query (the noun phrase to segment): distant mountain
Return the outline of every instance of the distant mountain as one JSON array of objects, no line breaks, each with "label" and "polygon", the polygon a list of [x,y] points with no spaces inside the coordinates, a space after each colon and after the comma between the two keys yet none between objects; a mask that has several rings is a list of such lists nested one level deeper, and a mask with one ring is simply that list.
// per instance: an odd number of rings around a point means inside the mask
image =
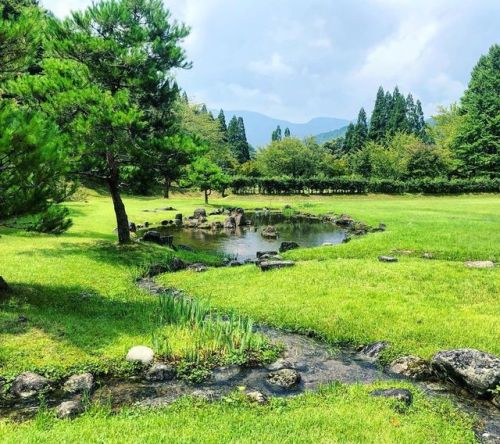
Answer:
[{"label": "distant mountain", "polygon": [[315,136],[316,142],[319,144],[321,144],[334,139],[344,136],[347,130],[348,126],[347,125],[335,130],[322,133],[319,134]]},{"label": "distant mountain", "polygon": [[[244,119],[247,137],[250,144],[256,148],[267,145],[271,140],[271,134],[279,124],[283,132],[287,127],[290,129],[292,136],[303,138],[309,136],[314,136],[318,134],[339,129],[347,125],[350,121],[343,119],[324,117],[315,118],[306,123],[294,123],[284,120],[272,118],[256,112],[246,111],[228,111],[224,110],[227,122],[235,115]],[[216,117],[219,111],[212,110]]]}]

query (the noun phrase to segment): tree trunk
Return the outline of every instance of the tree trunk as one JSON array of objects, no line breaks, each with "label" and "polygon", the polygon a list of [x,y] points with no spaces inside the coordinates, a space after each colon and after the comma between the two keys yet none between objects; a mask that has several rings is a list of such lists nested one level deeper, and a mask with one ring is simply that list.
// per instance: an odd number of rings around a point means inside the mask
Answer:
[{"label": "tree trunk", "polygon": [[210,193],[211,195],[211,190],[204,190],[205,204],[208,205],[208,200]]},{"label": "tree trunk", "polygon": [[165,179],[165,183],[163,196],[166,200],[167,199],[169,198],[169,194],[171,185],[171,181],[169,179]]},{"label": "tree trunk", "polygon": [[121,198],[117,183],[113,180],[109,180],[108,183],[109,188],[113,202],[117,225],[119,243],[122,244],[130,243],[131,239],[130,234],[128,218],[123,202]]}]

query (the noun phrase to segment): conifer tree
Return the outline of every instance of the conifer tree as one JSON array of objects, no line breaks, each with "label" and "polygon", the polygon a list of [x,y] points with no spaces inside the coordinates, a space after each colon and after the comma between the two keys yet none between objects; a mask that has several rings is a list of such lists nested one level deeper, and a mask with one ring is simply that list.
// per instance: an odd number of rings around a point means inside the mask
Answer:
[{"label": "conifer tree", "polygon": [[217,120],[218,120],[220,129],[223,135],[223,139],[227,144],[228,140],[228,130],[225,117],[224,111],[221,109],[218,115]]},{"label": "conifer tree", "polygon": [[348,126],[345,135],[344,139],[343,150],[345,154],[349,154],[355,150],[355,137],[356,129],[355,125],[351,122]]},{"label": "conifer tree", "polygon": [[250,160],[250,152],[243,118],[239,116],[238,120],[239,138],[239,150],[240,156],[239,154],[238,160],[242,163],[246,162]]},{"label": "conifer tree", "polygon": [[355,127],[354,138],[354,149],[361,149],[367,141],[368,135],[368,131],[367,116],[364,108],[361,108],[358,115],[358,119]]},{"label": "conifer tree", "polygon": [[380,86],[377,93],[375,104],[370,123],[369,136],[370,140],[377,142],[381,141],[385,135],[386,129],[386,119],[387,115],[386,110],[386,98],[384,90],[382,86]]},{"label": "conifer tree", "polygon": [[274,132],[273,130],[272,137],[272,141],[281,141],[282,139],[282,131],[280,126],[279,124]]},{"label": "conifer tree", "polygon": [[287,138],[291,137],[291,133],[289,128],[287,127],[284,132],[284,137]]},{"label": "conifer tree", "polygon": [[388,131],[392,136],[397,132],[404,132],[408,131],[408,125],[406,109],[406,101],[404,97],[400,92],[398,87],[396,86],[392,95],[392,104],[389,117],[388,124]]}]

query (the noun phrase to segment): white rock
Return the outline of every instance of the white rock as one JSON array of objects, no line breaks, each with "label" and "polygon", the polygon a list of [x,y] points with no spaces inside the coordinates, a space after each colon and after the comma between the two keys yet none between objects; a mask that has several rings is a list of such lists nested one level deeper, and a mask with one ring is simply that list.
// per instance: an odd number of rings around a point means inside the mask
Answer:
[{"label": "white rock", "polygon": [[145,365],[149,364],[153,361],[154,357],[154,352],[151,348],[144,346],[134,346],[127,352],[126,360],[130,362],[140,362]]},{"label": "white rock", "polygon": [[465,262],[465,266],[469,268],[494,268],[494,263],[491,261],[467,261],[469,262]]}]

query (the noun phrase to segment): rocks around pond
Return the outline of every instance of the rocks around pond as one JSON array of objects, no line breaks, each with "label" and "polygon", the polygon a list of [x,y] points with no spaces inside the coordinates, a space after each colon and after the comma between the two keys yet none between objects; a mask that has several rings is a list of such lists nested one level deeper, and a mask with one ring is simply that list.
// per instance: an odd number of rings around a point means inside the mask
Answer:
[{"label": "rocks around pond", "polygon": [[387,369],[390,373],[398,374],[412,379],[421,380],[425,380],[429,379],[432,375],[429,363],[421,358],[416,356],[409,355],[398,358],[390,363]]},{"label": "rocks around pond", "polygon": [[164,364],[155,364],[146,371],[145,376],[145,380],[152,382],[163,382],[171,380],[175,378],[176,374],[175,368],[172,366]]},{"label": "rocks around pond", "polygon": [[381,256],[379,256],[378,259],[380,262],[391,263],[399,262],[397,261],[399,260],[395,257],[383,255]]},{"label": "rocks around pond", "polygon": [[413,401],[413,396],[410,390],[406,389],[393,388],[389,389],[381,389],[370,392],[370,395],[376,397],[381,397],[394,399],[405,404],[406,406],[410,406]]},{"label": "rocks around pond", "polygon": [[287,251],[295,249],[300,248],[299,244],[293,241],[286,241],[281,243],[279,250],[280,253],[283,253]]},{"label": "rocks around pond", "polygon": [[179,271],[186,269],[187,267],[186,263],[181,259],[177,257],[174,257],[171,262],[170,265],[170,271],[176,272]]},{"label": "rocks around pond", "polygon": [[494,268],[495,266],[494,262],[487,260],[489,261],[468,261],[463,264],[468,268],[487,269]]},{"label": "rocks around pond", "polygon": [[73,394],[89,392],[92,390],[94,383],[94,379],[92,373],[84,373],[82,374],[74,375],[67,379],[68,380],[64,383],[63,390],[68,393]]},{"label": "rocks around pond", "polygon": [[162,236],[160,232],[155,230],[150,230],[143,234],[142,241],[154,243],[160,245],[172,246],[173,242],[173,236]]},{"label": "rocks around pond", "polygon": [[296,263],[293,261],[282,261],[278,260],[274,261],[270,260],[265,260],[267,261],[263,261],[258,264],[262,271],[267,271],[277,269],[293,267]]},{"label": "rocks around pond", "polygon": [[267,397],[262,392],[258,391],[246,391],[245,395],[248,401],[252,403],[257,404],[263,405],[268,403],[269,401]]},{"label": "rocks around pond", "polygon": [[126,360],[130,362],[137,362],[141,363],[145,365],[151,364],[154,358],[154,352],[151,348],[144,346],[134,346],[127,352]]},{"label": "rocks around pond", "polygon": [[267,380],[269,384],[280,387],[286,389],[290,389],[298,385],[301,381],[301,377],[299,373],[293,369],[285,368],[279,370],[270,372],[267,377]]},{"label": "rocks around pond", "polygon": [[278,251],[258,251],[256,254],[257,259],[259,259],[265,255],[270,256],[276,256],[278,255]]},{"label": "rocks around pond", "polygon": [[226,366],[215,369],[212,374],[212,378],[214,382],[219,383],[223,383],[228,381],[232,379],[240,374],[242,370],[240,366],[234,365]]},{"label": "rocks around pond", "polygon": [[192,271],[199,273],[202,272],[206,272],[209,268],[205,265],[201,263],[194,263],[187,266],[186,269]]},{"label": "rocks around pond", "polygon": [[81,400],[71,400],[63,402],[56,407],[56,414],[59,419],[70,419],[75,417],[79,415],[84,412],[84,408],[83,404]]},{"label": "rocks around pond", "polygon": [[281,255],[277,254],[262,254],[256,261],[257,265],[261,263],[259,262],[266,261],[279,261],[283,260],[283,257]]},{"label": "rocks around pond", "polygon": [[50,389],[50,381],[44,377],[35,373],[31,372],[26,372],[16,377],[12,384],[10,391],[12,395],[19,398],[26,399],[31,398],[49,389]]},{"label": "rocks around pond", "polygon": [[194,210],[193,216],[195,219],[206,218],[207,216],[206,210],[203,208],[198,208]]},{"label": "rocks around pond", "polygon": [[263,229],[261,233],[262,237],[271,239],[275,239],[278,238],[279,234],[275,226],[269,225]]},{"label": "rocks around pond", "polygon": [[234,217],[230,216],[224,221],[223,226],[224,229],[230,229],[232,230],[236,228],[236,221]]},{"label": "rocks around pond", "polygon": [[377,360],[382,352],[389,347],[389,343],[384,341],[379,341],[365,346],[361,349],[359,353],[363,356],[372,360]]},{"label": "rocks around pond", "polygon": [[431,367],[435,374],[442,379],[452,382],[460,386],[464,386],[471,393],[478,397],[492,397],[492,392],[500,383],[500,358],[488,353],[473,349],[458,349],[454,350],[442,351],[434,355],[431,361]]}]

